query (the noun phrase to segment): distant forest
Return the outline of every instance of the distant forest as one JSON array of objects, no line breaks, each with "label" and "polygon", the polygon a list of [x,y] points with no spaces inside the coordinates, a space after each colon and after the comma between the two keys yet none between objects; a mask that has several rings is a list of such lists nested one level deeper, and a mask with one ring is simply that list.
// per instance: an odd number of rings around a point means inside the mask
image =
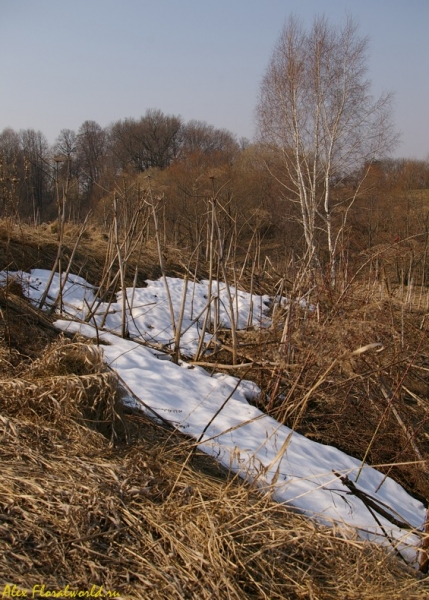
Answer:
[{"label": "distant forest", "polygon": [[[103,128],[94,121],[85,121],[78,131],[63,129],[52,147],[43,133],[32,129],[17,131],[7,127],[0,134],[0,216],[37,224],[57,219],[59,194],[63,199],[62,207],[66,221],[80,222],[89,214],[101,226],[109,227],[114,195],[131,210],[136,207],[150,180],[154,192],[162,204],[165,237],[175,245],[193,247],[199,238],[205,217],[207,199],[215,194],[229,215],[231,226],[244,237],[255,235],[281,243],[285,249],[295,251],[300,245],[302,236],[297,209],[293,202],[288,202],[288,189],[280,184],[267,165],[267,152],[272,157],[272,149],[261,143],[240,139],[228,130],[215,128],[205,122],[193,120],[185,123],[180,117],[163,114],[160,110],[149,110],[140,119],[126,118]],[[409,192],[429,189],[429,160],[387,159],[375,161],[370,167],[348,218],[349,240],[356,249],[367,248],[379,243],[421,232],[422,223],[428,224],[429,207],[413,211]],[[356,183],[365,165],[355,165],[356,170],[332,181],[332,187],[339,198],[355,191]]]}]

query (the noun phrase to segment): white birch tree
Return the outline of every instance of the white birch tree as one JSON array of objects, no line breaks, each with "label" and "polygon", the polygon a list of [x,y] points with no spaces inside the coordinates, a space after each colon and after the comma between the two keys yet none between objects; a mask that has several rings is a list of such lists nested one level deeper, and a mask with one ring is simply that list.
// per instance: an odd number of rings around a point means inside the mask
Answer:
[{"label": "white birch tree", "polygon": [[[376,100],[371,94],[371,83],[366,77],[368,58],[368,40],[359,36],[356,23],[349,17],[341,29],[329,24],[325,17],[316,17],[311,28],[308,32],[296,18],[291,17],[283,28],[262,81],[257,109],[258,138],[270,148],[275,159],[273,165],[267,160],[267,166],[282,187],[285,197],[298,204],[308,263],[320,266],[320,239],[329,253],[332,279],[335,280],[335,264],[339,238],[349,210],[361,187],[365,174],[365,166],[385,155],[397,143],[392,124],[392,94],[384,93]],[[332,185],[357,172],[362,174],[349,197],[339,201],[332,196]],[[341,205],[342,223],[334,226],[332,216]]]}]

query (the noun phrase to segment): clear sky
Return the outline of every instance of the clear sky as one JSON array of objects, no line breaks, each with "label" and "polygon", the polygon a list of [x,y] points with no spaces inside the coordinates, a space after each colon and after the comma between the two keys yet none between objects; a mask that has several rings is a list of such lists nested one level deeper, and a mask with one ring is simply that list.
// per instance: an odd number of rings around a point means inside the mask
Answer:
[{"label": "clear sky", "polygon": [[310,26],[315,15],[326,15],[333,24],[343,24],[347,14],[355,17],[360,27],[360,34],[370,38],[369,77],[372,81],[375,96],[386,90],[395,92],[395,124],[402,137],[402,143],[395,155],[421,159],[429,157],[429,0],[0,0],[0,131],[9,126],[16,130],[31,128],[42,131],[52,144],[62,128],[77,130],[86,119],[95,120],[103,127],[120,118],[142,116],[149,107],[159,109],[168,114],[180,115],[184,120],[199,119],[221,128],[227,128],[238,136],[252,138],[254,131],[254,114],[260,83],[276,41],[286,19],[293,13]]}]

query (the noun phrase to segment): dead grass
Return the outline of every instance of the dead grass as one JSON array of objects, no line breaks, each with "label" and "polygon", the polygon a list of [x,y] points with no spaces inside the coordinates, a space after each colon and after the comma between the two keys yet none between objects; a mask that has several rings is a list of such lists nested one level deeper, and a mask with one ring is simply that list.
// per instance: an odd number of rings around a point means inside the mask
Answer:
[{"label": "dead grass", "polygon": [[429,597],[429,582],[378,547],[352,538],[345,539],[331,529],[323,528],[260,495],[221,469],[209,458],[198,453],[182,468],[190,450],[190,441],[136,413],[120,414],[116,381],[105,369],[98,349],[79,340],[60,339],[40,346],[39,358],[34,361],[14,350],[14,375],[7,360],[15,341],[1,339],[0,446],[0,582],[31,590],[37,584],[51,590],[70,589],[89,590],[93,584],[128,598],[199,598],[331,599],[408,599]]},{"label": "dead grass", "polygon": [[[295,304],[291,307],[286,338],[280,343],[287,312],[278,315],[278,325],[267,331],[244,333],[241,338],[242,360],[255,361],[253,370],[246,375],[258,382],[263,391],[258,405],[281,421],[321,443],[332,445],[361,460],[365,459],[397,480],[411,493],[427,504],[429,500],[429,322],[425,309],[418,305],[416,289],[410,302],[387,292],[381,281],[374,285],[359,279],[337,303],[335,294],[322,290],[313,297],[318,310],[310,311]],[[352,352],[369,344],[379,344],[373,349],[356,355]]]},{"label": "dead grass", "polygon": [[[156,424],[141,414],[122,409],[116,379],[104,366],[100,350],[81,339],[58,338],[48,317],[31,307],[16,287],[0,290],[0,583],[29,589],[42,583],[49,589],[89,590],[93,584],[120,593],[123,598],[185,598],[390,599],[429,598],[429,581],[378,547],[321,527],[262,496],[197,452],[189,459],[191,443],[171,429]],[[321,290],[318,313],[294,308],[285,344],[278,346],[285,315],[270,331],[240,333],[240,361],[256,361],[248,374],[263,387],[262,403],[276,416],[319,441],[332,444],[361,459],[368,450],[375,429],[382,421],[367,458],[371,464],[408,463],[385,469],[413,493],[428,499],[428,480],[403,429],[388,406],[385,394],[393,393],[395,407],[426,460],[429,455],[427,428],[429,355],[424,309],[409,301],[404,311],[404,299],[358,282],[336,306],[335,298]],[[3,269],[51,268],[57,250],[55,229],[48,225],[34,228],[4,222],[0,224],[0,258]],[[76,254],[72,271],[98,284],[105,260],[106,236],[94,228],[88,228]],[[137,265],[139,272],[138,283],[160,276],[155,246],[148,241],[141,255],[130,261],[129,278]],[[167,274],[180,275],[187,254],[166,249]],[[383,343],[383,352],[350,356],[350,351],[372,342]],[[76,231],[67,225],[65,257],[71,250]],[[212,360],[230,362],[227,336],[223,350]]]},{"label": "dead grass", "polygon": [[359,542],[334,537],[333,533],[252,494],[245,485],[216,480],[191,467],[182,472],[180,482],[176,481],[185,447],[178,452],[169,441],[165,431],[158,431],[158,442],[151,446],[141,438],[129,447],[113,449],[101,435],[76,426],[66,434],[62,428],[20,417],[9,417],[1,416],[3,474],[0,493],[3,548],[0,566],[4,580],[29,589],[42,582],[50,589],[59,589],[69,584],[72,589],[87,589],[92,585],[102,585],[105,590],[115,590],[125,597],[138,598],[375,598],[422,597],[427,585],[377,548]]},{"label": "dead grass", "polygon": [[[0,264],[2,269],[29,271],[36,268],[51,269],[55,261],[58,244],[55,224],[43,224],[37,227],[27,225],[22,223],[18,224],[0,218]],[[71,272],[81,276],[94,285],[99,285],[108,247],[108,232],[104,232],[97,226],[89,224],[82,237],[75,255]],[[137,285],[144,286],[145,279],[158,279],[161,275],[155,243],[150,239],[130,257],[126,281],[127,285],[132,285],[136,267],[138,270]],[[169,276],[177,276],[184,271],[182,265],[187,262],[187,253],[176,248],[172,249],[166,248],[165,253],[166,271]],[[66,223],[64,239],[63,262],[66,266],[71,253],[80,228],[76,225]]]}]

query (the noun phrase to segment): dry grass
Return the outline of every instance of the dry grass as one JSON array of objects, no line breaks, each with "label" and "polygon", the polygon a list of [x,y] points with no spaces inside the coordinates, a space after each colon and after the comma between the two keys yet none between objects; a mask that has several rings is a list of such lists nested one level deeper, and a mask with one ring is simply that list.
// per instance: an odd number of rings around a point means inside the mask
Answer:
[{"label": "dry grass", "polygon": [[66,435],[62,428],[22,418],[6,417],[1,417],[3,475],[0,494],[3,547],[0,567],[5,581],[13,582],[26,589],[44,582],[48,588],[59,589],[69,584],[71,588],[86,589],[93,585],[120,592],[124,597],[155,598],[346,598],[405,597],[422,597],[426,585],[375,547],[334,537],[333,533],[253,495],[245,486],[217,480],[191,468],[185,470],[176,482],[181,463],[179,455],[168,442],[164,431],[159,431],[157,445],[149,444],[141,439],[129,447],[115,450],[99,435],[76,426]]},{"label": "dry grass", "polygon": [[[318,310],[310,311],[295,304],[291,307],[284,344],[280,343],[287,312],[277,314],[278,324],[269,330],[247,332],[240,337],[243,361],[255,361],[254,369],[246,375],[258,382],[263,391],[258,404],[276,418],[319,442],[335,446],[361,460],[365,457],[371,465],[389,465],[381,468],[426,504],[429,500],[429,341],[428,334],[429,320],[426,308],[419,307],[420,289],[407,300],[387,291],[382,281],[361,278],[341,297],[329,290],[315,289],[313,298]],[[355,355],[352,351],[370,344],[379,344],[374,349]]]},{"label": "dry grass", "polygon": [[22,589],[44,584],[48,590],[61,590],[68,584],[70,589],[89,590],[93,584],[120,593],[123,598],[207,598],[326,599],[423,598],[429,596],[429,583],[378,547],[351,538],[346,539],[268,500],[227,474],[210,459],[197,453],[183,469],[190,450],[190,441],[136,413],[120,414],[116,382],[103,366],[99,349],[80,340],[60,339],[40,350],[39,359],[30,360],[15,350],[15,368],[20,377],[13,376],[5,359],[11,351],[3,336],[0,404],[1,460],[0,505],[0,583],[14,584]]},{"label": "dry grass", "polygon": [[[0,264],[2,269],[30,271],[35,268],[51,269],[54,263],[57,252],[58,243],[55,223],[51,224],[43,224],[36,227],[23,224],[17,224],[0,218]],[[97,226],[89,224],[82,237],[75,255],[71,272],[83,277],[89,282],[95,285],[99,284],[108,249],[108,232],[104,232]],[[158,279],[161,274],[156,247],[154,241],[150,239],[134,252],[129,261],[126,281],[127,285],[132,285],[136,268],[138,268],[137,285],[143,286],[145,279]],[[187,262],[187,253],[176,248],[171,249],[166,248],[165,253],[166,271],[168,275],[177,276],[183,272],[182,264]],[[63,262],[66,266],[71,255],[79,230],[79,226],[67,223],[65,227],[64,241]]]},{"label": "dry grass", "polygon": [[[172,430],[156,424],[143,415],[122,410],[117,382],[105,368],[99,350],[81,339],[57,339],[49,319],[31,307],[14,287],[0,292],[0,566],[0,584],[13,583],[22,589],[44,584],[48,589],[59,590],[69,585],[71,589],[89,590],[93,584],[120,593],[123,598],[331,599],[408,599],[429,597],[429,581],[380,548],[320,526],[262,496],[220,468],[212,459],[197,452],[190,457],[191,443]],[[295,310],[286,341],[279,351],[279,329],[241,334],[241,360],[257,360],[252,374],[268,394],[275,388],[271,411],[321,441],[332,443],[362,458],[386,404],[380,382],[394,391],[401,384],[396,406],[423,452],[427,454],[427,372],[429,352],[421,314],[403,311],[401,302],[371,295],[363,287],[352,289],[337,308],[333,298],[321,295],[319,314]],[[11,269],[49,268],[56,254],[55,232],[49,225],[33,229],[2,222],[0,226],[0,260]],[[384,419],[368,459],[371,463],[416,459],[390,412]],[[73,270],[97,284],[104,264],[107,239],[98,231],[90,228],[79,246]],[[412,490],[425,497],[427,482],[419,465],[409,465],[390,472]],[[157,277],[157,255],[149,241],[140,257],[139,277]],[[386,347],[383,353],[350,358],[346,352],[376,340]],[[185,257],[173,251],[166,255],[168,274],[178,274]],[[225,350],[213,359],[230,361],[230,351]],[[66,237],[72,247],[73,226],[68,226]]]}]

